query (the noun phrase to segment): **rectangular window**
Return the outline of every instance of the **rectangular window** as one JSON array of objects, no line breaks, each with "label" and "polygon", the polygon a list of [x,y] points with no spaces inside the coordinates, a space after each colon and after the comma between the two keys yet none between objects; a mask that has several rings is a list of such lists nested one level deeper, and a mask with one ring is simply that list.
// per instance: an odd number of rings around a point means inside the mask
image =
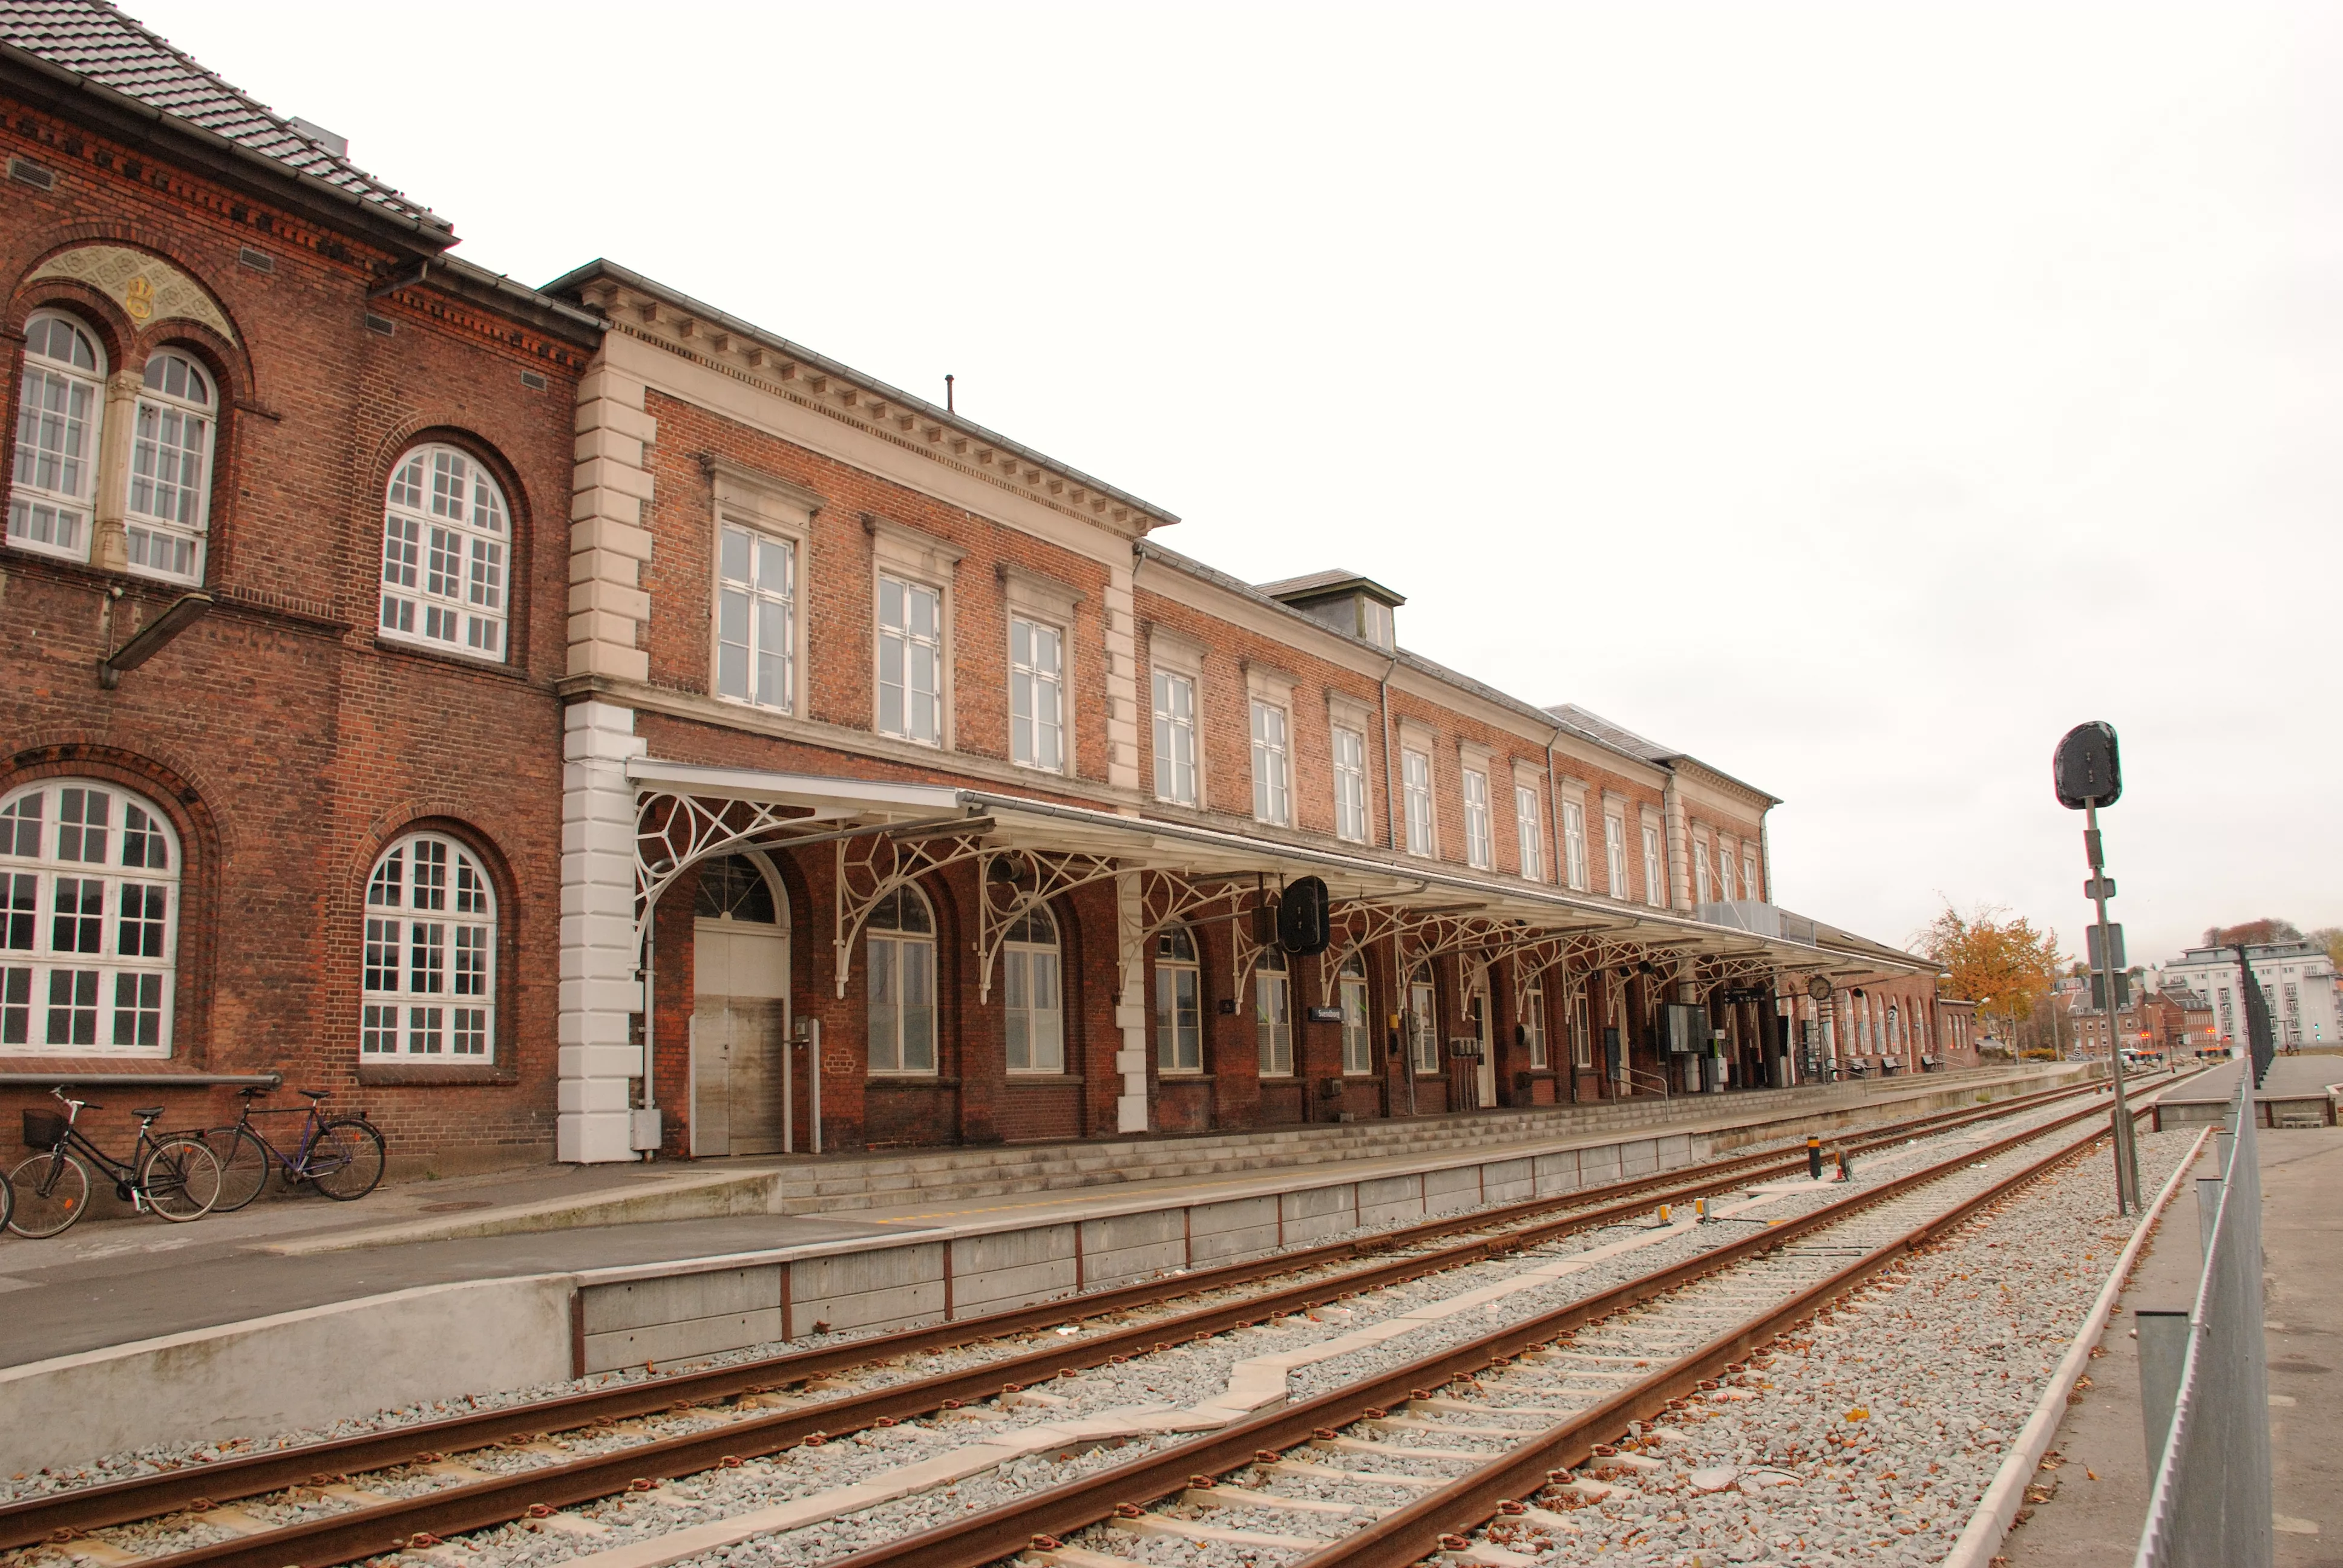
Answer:
[{"label": "rectangular window", "polygon": [[34,971],[30,967],[0,967],[0,1045],[29,1045]]},{"label": "rectangular window", "polygon": [[1643,829],[1644,866],[1645,883],[1646,902],[1654,907],[1664,907],[1667,902],[1667,892],[1662,855],[1660,829],[1646,825]]},{"label": "rectangular window", "polygon": [[1411,982],[1409,989],[1409,1020],[1414,1070],[1419,1073],[1437,1073],[1441,1066],[1440,1043],[1438,1040],[1434,986],[1429,979],[1420,979]]},{"label": "rectangular window", "polygon": [[1490,869],[1493,863],[1492,828],[1488,782],[1485,773],[1466,769],[1463,773],[1466,857],[1468,864],[1477,869]]},{"label": "rectangular window", "polygon": [[1579,890],[1587,890],[1587,855],[1584,808],[1575,802],[1565,802],[1562,807],[1564,868],[1568,887]]},{"label": "rectangular window", "polygon": [[867,943],[869,971],[869,1066],[872,1073],[930,1073],[935,1071],[933,943],[924,940],[902,940],[873,936]]},{"label": "rectangular window", "polygon": [[1629,898],[1628,882],[1628,864],[1624,818],[1606,814],[1604,823],[1609,896],[1623,902]]},{"label": "rectangular window", "polygon": [[1526,880],[1544,881],[1542,819],[1537,790],[1527,786],[1517,785],[1515,791],[1517,833],[1521,874]]},{"label": "rectangular window", "polygon": [[1544,1002],[1542,986],[1532,985],[1524,991],[1520,1020],[1530,1054],[1532,1070],[1544,1070],[1549,1064],[1544,1017]]},{"label": "rectangular window", "polygon": [[1061,1073],[1064,1070],[1062,1020],[1059,1005],[1058,952],[1038,949],[1011,948],[1003,953],[1007,1070],[1020,1072]]},{"label": "rectangular window", "polygon": [[1368,984],[1364,977],[1344,976],[1340,982],[1344,1072],[1351,1074],[1371,1074],[1374,1070],[1373,1044],[1369,1012]]},{"label": "rectangular window", "polygon": [[125,882],[121,887],[117,936],[117,955],[124,958],[164,959],[166,924],[166,890],[164,887]]},{"label": "rectangular window", "polygon": [[720,527],[717,626],[717,690],[719,697],[785,711],[794,709],[794,547],[790,542],[728,523]]},{"label": "rectangular window", "polygon": [[1758,900],[1762,895],[1757,875],[1756,857],[1753,851],[1745,849],[1742,859],[1742,895],[1745,900]]},{"label": "rectangular window", "polygon": [[1158,669],[1152,674],[1156,798],[1167,802],[1188,806],[1199,804],[1196,683],[1191,677]]},{"label": "rectangular window", "polygon": [[1346,840],[1363,843],[1368,838],[1364,757],[1364,736],[1361,732],[1337,727],[1332,731],[1332,741],[1337,836]]},{"label": "rectangular window", "polygon": [[1573,1066],[1578,1069],[1590,1069],[1593,1064],[1588,998],[1582,993],[1572,1000],[1569,1009],[1569,1025]]},{"label": "rectangular window", "polygon": [[1290,783],[1287,715],[1283,709],[1256,699],[1251,704],[1254,808],[1256,820],[1280,826],[1291,824]]},{"label": "rectangular window", "polygon": [[1712,902],[1712,881],[1709,867],[1707,844],[1695,840],[1692,857],[1694,873],[1695,904],[1704,905]]},{"label": "rectangular window", "polygon": [[100,971],[55,968],[51,970],[46,1025],[46,1044],[85,1046],[96,1044]]},{"label": "rectangular window", "polygon": [[1724,901],[1734,901],[1735,898],[1733,864],[1729,850],[1721,843],[1717,849],[1717,865],[1719,897]]},{"label": "rectangular window", "polygon": [[883,576],[880,580],[879,638],[879,732],[930,746],[940,745],[942,647],[940,594],[931,587]]},{"label": "rectangular window", "polygon": [[1426,753],[1415,750],[1403,750],[1403,779],[1406,829],[1406,851],[1413,855],[1429,857],[1434,854],[1434,822],[1433,809],[1431,757]]},{"label": "rectangular window", "polygon": [[51,946],[54,952],[96,954],[102,951],[103,901],[105,883],[98,878],[60,878],[55,879]]},{"label": "rectangular window", "polygon": [[1011,759],[1021,765],[1053,772],[1065,772],[1063,705],[1063,634],[1057,627],[1013,617],[1011,625]]},{"label": "rectangular window", "polygon": [[28,951],[35,949],[36,910],[38,879],[35,874],[20,872],[0,876],[0,949]]},{"label": "rectangular window", "polygon": [[1287,1077],[1292,1074],[1292,1037],[1290,1000],[1289,977],[1282,972],[1255,971],[1257,1035],[1260,1057],[1259,1073],[1263,1077]]},{"label": "rectangular window", "polygon": [[1196,968],[1182,965],[1161,965],[1156,971],[1156,1031],[1160,1071],[1166,1073],[1193,1073],[1202,1071],[1201,1038],[1200,972]]}]

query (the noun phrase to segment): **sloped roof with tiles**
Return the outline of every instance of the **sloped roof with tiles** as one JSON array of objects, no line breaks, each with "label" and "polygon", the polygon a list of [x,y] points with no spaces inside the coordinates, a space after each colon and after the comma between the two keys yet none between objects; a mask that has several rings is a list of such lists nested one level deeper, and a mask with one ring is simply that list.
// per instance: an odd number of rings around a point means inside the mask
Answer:
[{"label": "sloped roof with tiles", "polygon": [[99,0],[0,0],[0,42],[146,106],[180,119],[280,165],[289,174],[318,180],[362,202],[442,234],[452,235],[450,223],[364,171],[279,115],[229,84],[116,8]]}]

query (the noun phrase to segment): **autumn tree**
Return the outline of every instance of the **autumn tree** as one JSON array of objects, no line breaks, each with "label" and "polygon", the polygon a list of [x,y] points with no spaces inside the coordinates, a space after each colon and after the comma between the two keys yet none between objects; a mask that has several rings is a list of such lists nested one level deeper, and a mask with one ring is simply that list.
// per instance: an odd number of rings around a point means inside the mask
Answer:
[{"label": "autumn tree", "polygon": [[2302,940],[2305,934],[2293,922],[2280,919],[2265,917],[2231,926],[2210,928],[2206,931],[2203,945],[2216,947],[2234,947],[2238,944],[2257,945]]},{"label": "autumn tree", "polygon": [[2319,945],[2327,951],[2338,972],[2343,972],[2343,927],[2325,927],[2308,932],[2307,939]]},{"label": "autumn tree", "polygon": [[1913,948],[1936,961],[1949,977],[1947,983],[1953,997],[1975,1000],[1989,1020],[2000,1020],[2005,1038],[2016,1038],[2019,1023],[2032,1016],[2036,1001],[2049,994],[2064,961],[2054,932],[2034,928],[2029,921],[1997,906],[1979,906],[1965,916],[1948,902],[1938,917],[1913,939]]}]

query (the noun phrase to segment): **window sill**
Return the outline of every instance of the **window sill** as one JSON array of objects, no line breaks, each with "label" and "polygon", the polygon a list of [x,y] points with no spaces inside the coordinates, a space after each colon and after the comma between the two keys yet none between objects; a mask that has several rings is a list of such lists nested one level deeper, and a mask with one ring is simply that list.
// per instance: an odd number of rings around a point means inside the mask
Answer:
[{"label": "window sill", "polygon": [[377,633],[371,641],[377,653],[412,658],[425,661],[436,668],[463,669],[493,678],[528,682],[529,678],[510,658],[494,663],[450,649],[443,650],[428,645],[406,642],[384,637]]},{"label": "window sill", "polygon": [[1081,1085],[1085,1081],[1080,1074],[1032,1072],[1013,1070],[1007,1072],[1007,1083],[1012,1087],[1066,1087]]},{"label": "window sill", "polygon": [[357,1081],[364,1086],[507,1086],[519,1083],[518,1070],[491,1062],[437,1064],[393,1061],[361,1061],[357,1067]]},{"label": "window sill", "polygon": [[959,1088],[960,1081],[958,1078],[931,1074],[904,1073],[868,1073],[865,1083],[873,1088]]},{"label": "window sill", "polygon": [[1216,1081],[1218,1075],[1196,1070],[1177,1070],[1166,1071],[1159,1069],[1157,1072],[1157,1082],[1162,1086],[1183,1085],[1208,1085]]}]

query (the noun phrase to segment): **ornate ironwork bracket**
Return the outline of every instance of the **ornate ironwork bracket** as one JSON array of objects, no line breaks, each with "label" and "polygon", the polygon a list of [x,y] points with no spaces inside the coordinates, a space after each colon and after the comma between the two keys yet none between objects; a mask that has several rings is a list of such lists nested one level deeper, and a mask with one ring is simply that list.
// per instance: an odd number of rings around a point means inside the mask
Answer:
[{"label": "ornate ironwork bracket", "polygon": [[842,1000],[846,994],[855,943],[870,916],[888,895],[924,876],[986,855],[984,838],[991,825],[985,821],[978,831],[935,830],[917,837],[886,833],[838,840],[834,899],[834,995]]},{"label": "ornate ironwork bracket", "polygon": [[[1123,869],[1111,858],[1082,854],[1046,854],[1033,851],[990,849],[980,855],[980,927],[976,946],[979,962],[980,1000],[989,1000],[994,965],[1009,932],[1033,909],[1080,888],[1116,877]],[[996,880],[995,867],[1022,864],[1025,873]]]}]

